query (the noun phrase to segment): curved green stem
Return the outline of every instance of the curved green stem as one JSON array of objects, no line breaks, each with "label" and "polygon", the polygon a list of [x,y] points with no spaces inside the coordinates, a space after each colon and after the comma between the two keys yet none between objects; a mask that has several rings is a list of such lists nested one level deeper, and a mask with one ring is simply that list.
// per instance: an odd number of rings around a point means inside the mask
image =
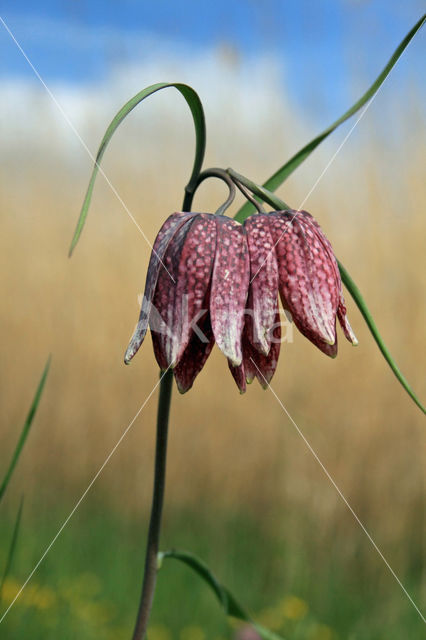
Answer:
[{"label": "curved green stem", "polygon": [[219,168],[209,168],[200,173],[197,178],[192,189],[186,188],[185,191],[185,195],[183,207],[183,211],[191,211],[192,203],[196,191],[202,182],[208,178],[213,177],[219,178],[225,182],[229,189],[229,194],[227,200],[215,211],[216,215],[223,215],[224,211],[233,203],[235,196],[235,186],[233,181],[227,171]]},{"label": "curved green stem", "polygon": [[165,485],[167,447],[168,425],[171,399],[173,376],[172,370],[168,369],[162,376],[160,384],[160,390],[157,419],[157,431],[154,478],[154,483],[151,512],[145,560],[145,567],[141,598],[134,631],[132,636],[133,640],[142,640],[145,636],[154,596],[157,574],[157,559]]},{"label": "curved green stem", "polygon": [[[240,174],[231,168],[227,168],[227,172],[234,181],[241,184],[257,196],[276,210],[292,210],[283,200],[267,189],[255,183],[247,177]],[[235,218],[238,222],[237,216]]]},{"label": "curved green stem", "polygon": [[265,214],[266,212],[259,201],[251,195],[250,191],[240,182],[236,179],[235,174],[233,175],[229,174],[237,187],[249,202],[251,202],[259,214]]}]

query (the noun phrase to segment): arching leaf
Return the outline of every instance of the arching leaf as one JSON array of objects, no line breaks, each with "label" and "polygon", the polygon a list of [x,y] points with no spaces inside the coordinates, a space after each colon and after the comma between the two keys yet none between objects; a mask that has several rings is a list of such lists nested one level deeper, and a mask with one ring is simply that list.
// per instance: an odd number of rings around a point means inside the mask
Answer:
[{"label": "arching leaf", "polygon": [[185,189],[185,193],[191,193],[201,169],[204,157],[206,141],[206,132],[204,112],[201,101],[197,93],[188,85],[180,83],[158,83],[149,86],[138,93],[125,104],[118,112],[108,127],[105,133],[98,150],[94,166],[70,248],[69,255],[70,257],[80,237],[88,212],[95,182],[103,155],[109,142],[117,128],[126,117],[140,102],[160,90],[171,87],[176,88],[184,97],[191,111],[194,123],[196,138],[196,146],[193,167],[190,179]]},{"label": "arching leaf", "polygon": [[265,640],[283,640],[283,637],[278,635],[255,622],[245,611],[228,589],[220,583],[204,562],[189,552],[177,550],[169,550],[158,554],[159,567],[161,566],[163,559],[168,558],[176,559],[190,567],[210,588],[213,592],[223,609],[225,614],[245,622],[253,626],[261,637]]},{"label": "arching leaf", "polygon": [[[395,51],[382,71],[373,83],[355,104],[351,107],[340,117],[295,154],[266,181],[263,186],[270,191],[275,191],[291,174],[316,148],[329,135],[340,125],[346,121],[370,100],[382,84],[397,61],[412,39],[423,25],[426,19],[426,15],[423,15],[402,41]],[[250,202],[246,202],[237,213],[235,217],[237,221],[241,222],[255,211],[254,207]]]},{"label": "arching leaf", "polygon": [[381,352],[391,368],[398,380],[419,408],[425,413],[425,408],[417,397],[413,391],[392,357],[379,332],[372,316],[357,286],[344,266],[338,260],[339,269],[342,280],[358,307],[366,322],[369,329]]}]

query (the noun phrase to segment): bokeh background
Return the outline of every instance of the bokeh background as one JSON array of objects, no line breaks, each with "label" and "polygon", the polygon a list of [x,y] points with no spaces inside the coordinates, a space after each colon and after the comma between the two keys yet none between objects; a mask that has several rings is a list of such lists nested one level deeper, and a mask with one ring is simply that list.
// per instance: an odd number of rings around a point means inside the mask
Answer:
[{"label": "bokeh background", "polygon": [[[24,496],[22,527],[12,571],[4,589],[0,612],[9,604],[156,383],[158,373],[148,339],[129,368],[121,360],[136,321],[150,249],[103,178],[98,179],[88,222],[72,260],[66,256],[91,169],[91,159],[70,123],[93,154],[112,116],[130,96],[153,81],[185,81],[197,90],[206,108],[208,134],[207,166],[230,166],[259,182],[346,109],[372,81],[421,13],[423,3],[376,0],[189,2],[31,2],[4,0],[0,14],[60,105],[62,114],[0,23],[0,178],[1,384],[0,477],[8,462],[48,353],[54,359],[37,417],[0,513],[0,568],[4,562],[20,498]],[[173,546],[197,552],[259,621],[289,638],[315,640],[421,638],[423,622],[273,396],[255,384],[240,397],[222,356],[215,350],[190,393],[173,399],[162,549]],[[358,284],[395,359],[421,398],[426,396],[419,355],[424,352],[424,172],[425,116],[421,66],[426,51],[422,32],[408,48],[369,109],[303,206],[318,218],[339,256]],[[348,295],[349,318],[361,344],[355,349],[340,338],[339,358],[330,361],[295,331],[293,344],[285,344],[272,386],[419,607],[424,603],[424,496],[422,415],[395,380]],[[139,598],[152,480],[156,398],[154,394],[0,627],[0,638],[129,639]],[[180,207],[193,156],[194,138],[190,113],[178,92],[167,90],[155,95],[130,115],[113,139],[103,165],[108,177],[151,243],[165,217]],[[170,561],[161,568],[149,640],[225,640],[240,632],[223,616],[210,592],[186,568]],[[328,139],[278,192],[298,208],[352,126],[353,120]],[[224,187],[215,183],[201,187],[194,208],[214,211],[223,198]]]}]

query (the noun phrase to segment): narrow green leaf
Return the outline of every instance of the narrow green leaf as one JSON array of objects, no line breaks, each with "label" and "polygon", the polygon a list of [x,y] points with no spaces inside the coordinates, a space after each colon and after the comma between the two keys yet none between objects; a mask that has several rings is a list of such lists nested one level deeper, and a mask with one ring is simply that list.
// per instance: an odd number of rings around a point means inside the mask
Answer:
[{"label": "narrow green leaf", "polygon": [[95,181],[100,167],[100,163],[110,139],[118,127],[128,114],[143,100],[162,89],[172,87],[176,88],[184,97],[191,111],[194,122],[196,137],[196,145],[194,162],[191,176],[184,193],[190,192],[194,187],[203,162],[206,142],[206,131],[203,107],[198,94],[188,85],[180,83],[158,83],[149,86],[138,93],[125,104],[118,112],[109,125],[98,149],[94,166],[70,248],[69,255],[70,257],[79,239],[88,213]]},{"label": "narrow green leaf", "polygon": [[22,512],[23,508],[23,497],[21,500],[16,519],[13,532],[8,554],[6,561],[4,570],[2,578],[0,584],[0,604],[2,599],[2,593],[5,582],[9,574],[12,564],[18,538],[20,528]]},{"label": "narrow green leaf", "polygon": [[2,499],[10,480],[21,453],[30,429],[38,406],[40,401],[50,366],[51,356],[49,356],[45,366],[38,386],[30,408],[29,412],[25,421],[16,447],[9,466],[1,485],[0,486],[0,503]]},{"label": "narrow green leaf", "polygon": [[[342,280],[358,307],[367,324],[368,327],[385,359],[391,368],[398,380],[409,395],[420,409],[425,413],[425,409],[394,361],[379,332],[371,314],[357,286],[343,265],[338,261],[339,268]],[[289,207],[279,198],[271,192],[232,170],[228,168],[228,173],[240,181],[258,197],[277,210],[283,210]]]},{"label": "narrow green leaf", "polygon": [[[397,61],[412,39],[423,25],[426,19],[425,13],[405,37],[397,48],[380,74],[369,88],[358,101],[339,118],[316,137],[307,144],[293,156],[266,181],[263,186],[271,191],[275,191],[291,174],[312,152],[320,143],[340,125],[352,116],[372,98],[382,84]],[[237,213],[235,217],[237,221],[241,222],[255,211],[254,207],[250,202],[246,202]]]},{"label": "narrow green leaf", "polygon": [[173,558],[180,561],[188,566],[203,579],[206,584],[210,587],[224,610],[225,614],[246,622],[253,626],[264,640],[283,640],[282,636],[276,634],[265,628],[257,623],[249,616],[227,588],[218,581],[207,565],[194,555],[186,551],[172,550],[159,553],[159,566],[161,566],[163,558]]},{"label": "narrow green leaf", "polygon": [[365,320],[370,331],[385,359],[391,368],[398,380],[419,408],[426,414],[425,408],[417,397],[407,381],[396,364],[379,333],[379,332],[372,316],[357,286],[343,265],[338,261],[339,268],[342,280],[358,307]]}]

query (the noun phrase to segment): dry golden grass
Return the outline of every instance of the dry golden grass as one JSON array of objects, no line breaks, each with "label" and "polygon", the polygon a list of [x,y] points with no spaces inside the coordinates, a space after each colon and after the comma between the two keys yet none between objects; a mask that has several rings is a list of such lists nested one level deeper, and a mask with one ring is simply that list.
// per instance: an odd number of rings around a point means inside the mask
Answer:
[{"label": "dry golden grass", "polygon": [[[72,171],[62,160],[22,156],[9,161],[0,177],[2,333],[0,467],[7,462],[48,352],[53,354],[52,367],[40,409],[14,479],[10,500],[25,490],[28,508],[42,499],[63,503],[65,513],[85,488],[156,383],[157,369],[148,339],[130,367],[123,366],[122,357],[138,315],[137,296],[143,289],[150,249],[102,179],[97,184],[91,212],[79,246],[70,261],[66,255],[89,174],[90,163],[84,156],[81,171]],[[386,548],[390,545],[396,554],[404,539],[408,544],[421,511],[423,423],[421,415],[391,373],[348,295],[349,317],[361,344],[355,350],[341,338],[338,359],[330,361],[295,331],[293,344],[284,345],[272,387],[358,514]],[[249,509],[275,524],[281,513],[288,523],[294,513],[310,514],[317,527],[314,535],[330,540],[336,535],[347,536],[349,555],[362,533],[272,393],[262,391],[256,383],[241,398],[228,372],[226,362],[216,349],[190,393],[182,397],[175,393],[172,410],[167,497],[168,507],[200,504]],[[424,350],[425,295],[422,279],[425,193],[421,178],[420,139],[390,144],[375,135],[373,109],[369,123],[361,124],[304,206],[318,218],[339,256],[357,282],[394,357],[421,398],[426,394],[418,358]],[[134,167],[126,157],[128,138],[119,136],[105,162],[106,171],[151,243],[164,217],[180,207],[192,147],[183,154],[177,138],[161,142],[162,154],[141,150],[141,165]],[[151,485],[156,398],[154,393],[92,490],[124,513],[148,504]],[[245,140],[234,140],[229,159],[220,130],[214,132],[207,165],[231,165],[260,182],[309,135],[307,128],[302,139],[286,139],[280,152],[275,139],[272,152],[248,156]],[[338,145],[336,136],[300,169],[282,193],[286,201],[298,206]],[[222,185],[204,186],[195,207],[214,210],[224,194]]]}]

